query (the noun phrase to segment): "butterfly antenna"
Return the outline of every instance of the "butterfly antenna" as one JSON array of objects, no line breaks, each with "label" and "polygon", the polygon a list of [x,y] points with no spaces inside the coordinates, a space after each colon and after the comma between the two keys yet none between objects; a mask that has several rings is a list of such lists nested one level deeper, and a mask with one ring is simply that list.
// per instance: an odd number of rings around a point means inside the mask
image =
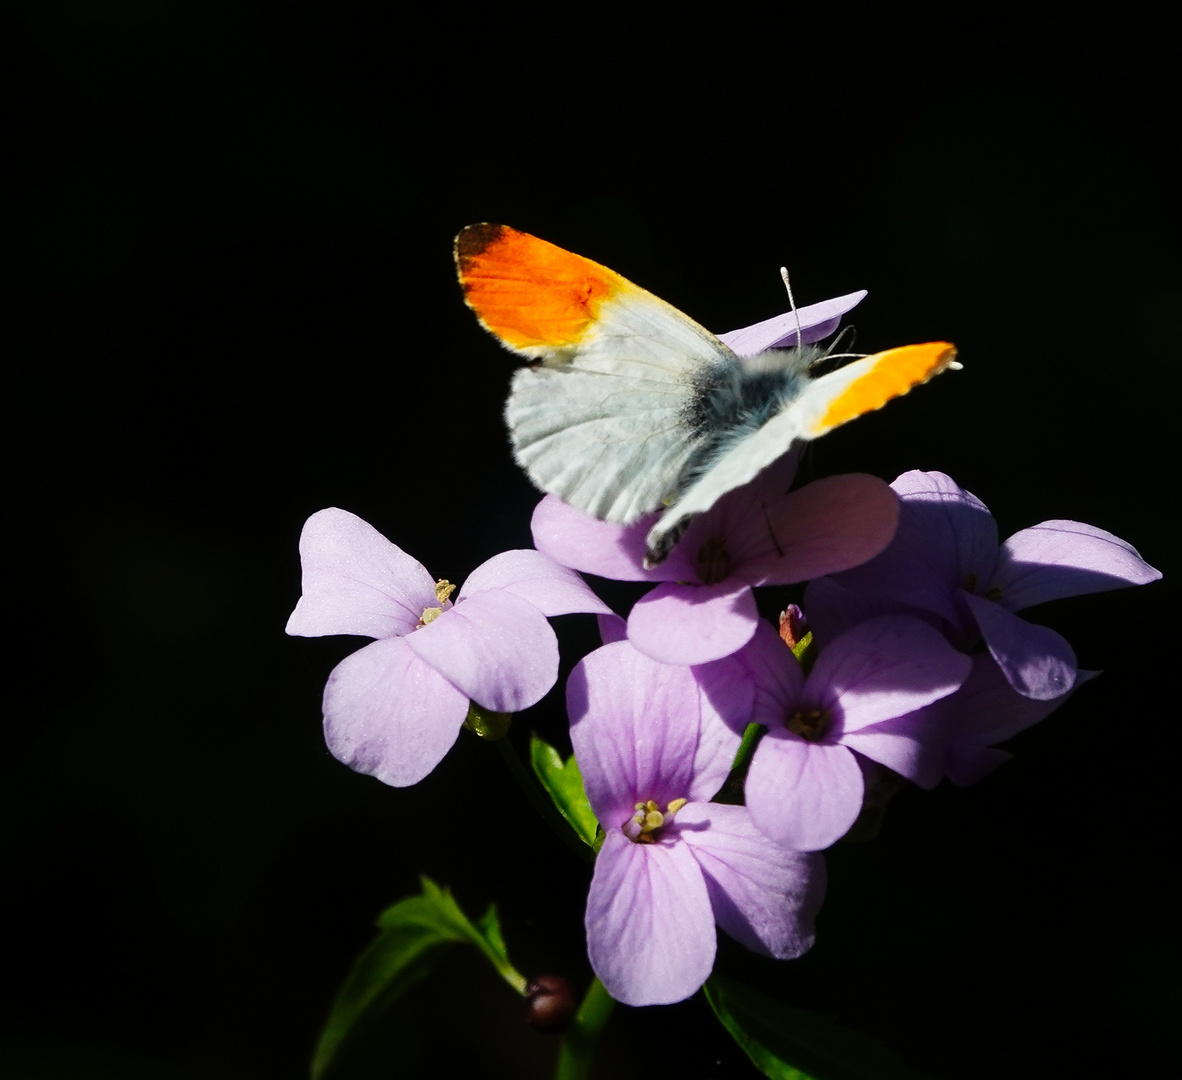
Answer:
[{"label": "butterfly antenna", "polygon": [[783,265],[780,269],[780,274],[788,295],[791,310],[795,318],[796,326],[796,347],[799,352],[802,348],[802,329],[799,314],[794,298],[787,269]]},{"label": "butterfly antenna", "polygon": [[850,361],[864,358],[867,354],[850,351],[836,351],[846,345],[851,347],[855,344],[856,334],[855,328],[851,325],[842,328],[825,349],[823,353],[809,366],[810,373],[815,377],[825,371],[835,370],[844,365],[833,363],[840,360]]},{"label": "butterfly antenna", "polygon": [[839,353],[835,350],[847,345],[851,351],[856,342],[856,328],[852,325],[847,325],[839,330],[826,351],[826,357],[842,357],[861,358],[867,355],[850,351]]}]

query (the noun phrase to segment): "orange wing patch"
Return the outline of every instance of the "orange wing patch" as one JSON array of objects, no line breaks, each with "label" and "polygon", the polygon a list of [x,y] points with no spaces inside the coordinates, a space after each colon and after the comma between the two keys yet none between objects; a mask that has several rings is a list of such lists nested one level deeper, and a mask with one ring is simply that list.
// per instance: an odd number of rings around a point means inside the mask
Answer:
[{"label": "orange wing patch", "polygon": [[532,236],[502,225],[484,223],[466,227],[456,238],[455,253],[459,277],[467,302],[483,325],[511,348],[531,354],[549,349],[578,346],[598,317],[600,306],[620,290],[630,288],[628,281],[608,268]]},{"label": "orange wing patch", "polygon": [[945,341],[899,347],[877,354],[874,365],[850,385],[834,400],[816,425],[816,432],[821,433],[883,406],[890,400],[902,395],[950,366],[955,366],[956,349]]}]

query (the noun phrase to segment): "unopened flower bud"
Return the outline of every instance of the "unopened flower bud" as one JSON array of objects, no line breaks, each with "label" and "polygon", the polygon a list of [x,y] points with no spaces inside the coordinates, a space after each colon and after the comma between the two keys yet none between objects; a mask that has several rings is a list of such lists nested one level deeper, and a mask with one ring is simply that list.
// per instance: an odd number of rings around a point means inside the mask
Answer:
[{"label": "unopened flower bud", "polygon": [[810,630],[801,608],[795,604],[791,604],[779,615],[779,629],[780,637],[790,649],[796,650]]},{"label": "unopened flower bud", "polygon": [[544,973],[531,980],[527,987],[527,1021],[531,1028],[545,1034],[561,1034],[569,1028],[577,1009],[577,1000],[573,984],[563,976]]}]

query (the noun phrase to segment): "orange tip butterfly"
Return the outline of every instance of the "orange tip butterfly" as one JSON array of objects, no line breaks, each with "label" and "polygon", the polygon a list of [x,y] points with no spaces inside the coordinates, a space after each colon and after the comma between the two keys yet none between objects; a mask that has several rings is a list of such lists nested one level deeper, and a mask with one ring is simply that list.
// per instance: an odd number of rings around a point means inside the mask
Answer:
[{"label": "orange tip butterfly", "polygon": [[858,359],[819,376],[813,371],[829,354],[808,343],[742,356],[676,308],[600,264],[503,225],[481,223],[465,227],[456,238],[455,257],[465,300],[483,326],[511,350],[533,362],[515,374],[505,412],[516,458],[538,488],[599,519],[628,525],[654,510],[664,510],[647,535],[647,566],[662,562],[693,517],[709,509],[725,493],[746,484],[798,442],[812,440],[902,394],[956,363],[954,346],[944,342],[904,346]]}]

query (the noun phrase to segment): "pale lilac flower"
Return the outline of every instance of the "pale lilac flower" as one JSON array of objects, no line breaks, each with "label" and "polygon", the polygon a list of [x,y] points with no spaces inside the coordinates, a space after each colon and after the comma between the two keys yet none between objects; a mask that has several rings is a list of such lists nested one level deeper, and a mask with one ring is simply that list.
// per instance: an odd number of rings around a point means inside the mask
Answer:
[{"label": "pale lilac flower", "polygon": [[859,473],[822,479],[786,494],[794,469],[793,455],[787,455],[744,487],[726,493],[710,510],[696,518],[664,562],[645,570],[646,535],[655,515],[626,526],[597,520],[574,509],[551,495],[542,500],[533,514],[533,534],[536,547],[564,565],[610,579],[661,582],[633,606],[627,625],[628,639],[645,654],[664,663],[694,665],[725,657],[740,649],[753,636],[758,619],[753,586],[795,583],[857,565],[883,550],[895,532],[898,511],[897,500],[884,481]]},{"label": "pale lilac flower", "polygon": [[378,639],[342,661],[329,676],[323,702],[325,737],[331,753],[346,765],[395,786],[413,785],[432,771],[455,741],[468,710],[469,699],[494,712],[516,712],[539,701],[557,681],[558,643],[545,617],[572,612],[608,611],[576,574],[532,550],[507,551],[487,561],[470,575],[452,603],[450,583],[436,582],[422,565],[353,514],[333,507],[310,516],[301,534],[302,595],[288,622],[287,633],[299,636],[354,634]]},{"label": "pale lilac flower", "polygon": [[[1018,618],[1016,611],[1054,599],[1150,582],[1162,576],[1127,543],[1104,530],[1073,521],[1054,520],[1020,531],[999,546],[995,521],[983,503],[942,473],[913,471],[900,475],[892,485],[903,504],[896,537],[880,555],[863,565],[836,576],[835,583],[850,593],[845,602],[876,611],[891,603],[906,605],[939,626],[958,647],[969,648],[981,638],[1015,691],[1031,699],[1048,700],[1068,692],[1076,681],[1076,659],[1068,643],[1054,631]],[[806,598],[806,609],[814,623],[826,621],[815,591]],[[826,586],[826,602],[837,602],[837,594]]]},{"label": "pale lilac flower", "polygon": [[813,944],[813,922],[825,889],[822,857],[781,849],[754,827],[746,807],[709,803],[726,778],[750,707],[752,683],[743,665],[731,657],[696,669],[656,663],[622,640],[596,650],[575,667],[567,687],[572,742],[590,803],[605,832],[588,897],[586,923],[590,964],[612,997],[631,1005],[669,1004],[690,997],[710,975],[716,951],[716,924],[750,949],[779,958],[799,957]]},{"label": "pale lilac flower", "polygon": [[761,623],[755,637],[737,658],[750,667],[757,688],[752,720],[769,728],[753,755],[745,786],[746,804],[757,827],[778,843],[804,851],[822,850],[845,834],[857,818],[863,804],[864,778],[860,756],[885,766],[902,776],[930,786],[938,780],[943,765],[943,742],[932,744],[927,718],[917,712],[961,687],[971,667],[970,658],[954,650],[934,628],[913,617],[887,616],[863,622],[823,647],[808,677],[771,625]]}]

